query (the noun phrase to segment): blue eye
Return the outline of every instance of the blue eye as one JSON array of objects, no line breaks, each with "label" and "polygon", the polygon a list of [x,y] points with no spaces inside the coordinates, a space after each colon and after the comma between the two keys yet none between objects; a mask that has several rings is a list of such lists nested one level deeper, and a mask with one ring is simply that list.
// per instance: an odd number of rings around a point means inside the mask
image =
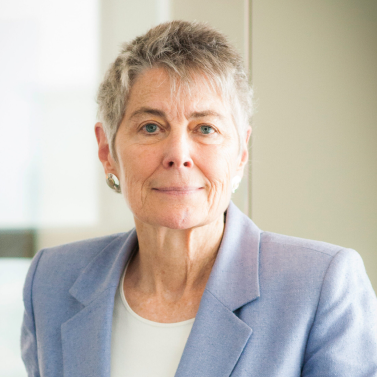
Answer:
[{"label": "blue eye", "polygon": [[204,134],[210,134],[214,132],[214,130],[211,126],[205,125],[204,125],[200,127],[200,129],[203,135]]},{"label": "blue eye", "polygon": [[147,124],[144,126],[147,133],[153,133],[157,131],[158,126],[155,124]]}]

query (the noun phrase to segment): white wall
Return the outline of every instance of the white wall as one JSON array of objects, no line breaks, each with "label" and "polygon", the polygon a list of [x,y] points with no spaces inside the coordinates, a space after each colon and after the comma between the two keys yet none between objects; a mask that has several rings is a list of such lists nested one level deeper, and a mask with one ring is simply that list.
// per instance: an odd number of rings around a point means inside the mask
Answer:
[{"label": "white wall", "polygon": [[252,4],[252,77],[260,110],[255,117],[252,152],[252,219],[263,229],[295,236],[321,240],[356,249],[362,256],[375,289],[377,291],[377,153],[377,2],[368,0],[319,0],[315,1],[287,0],[282,2],[270,0],[254,0]]},{"label": "white wall", "polygon": [[[95,107],[91,98],[95,85],[94,81],[98,70],[95,58],[97,54],[97,0],[83,0],[78,4],[73,0],[34,0],[30,2],[23,0],[0,0],[0,109],[0,176],[2,180],[0,187],[0,227],[13,229],[71,225],[76,226],[92,224],[96,219],[96,188],[89,191],[87,187],[94,187],[95,176],[94,165],[89,157],[93,149],[91,124],[95,121]],[[78,179],[86,184],[77,184]]]},{"label": "white wall", "polygon": [[[99,54],[95,63],[99,66],[97,88],[109,65],[114,61],[120,50],[121,44],[145,32],[151,27],[169,19],[170,8],[167,0],[145,0],[141,1],[123,0],[100,0],[98,38],[97,42]],[[122,196],[113,192],[105,183],[105,175],[97,156],[96,147],[90,157],[96,164],[97,181],[95,187],[87,187],[87,190],[98,190],[96,208],[98,212],[97,222],[91,226],[53,227],[46,227],[38,229],[38,249],[83,239],[129,230],[134,226],[133,217]],[[94,121],[92,127],[92,132],[90,136],[95,144]],[[91,101],[95,103],[96,88],[91,95]]]}]

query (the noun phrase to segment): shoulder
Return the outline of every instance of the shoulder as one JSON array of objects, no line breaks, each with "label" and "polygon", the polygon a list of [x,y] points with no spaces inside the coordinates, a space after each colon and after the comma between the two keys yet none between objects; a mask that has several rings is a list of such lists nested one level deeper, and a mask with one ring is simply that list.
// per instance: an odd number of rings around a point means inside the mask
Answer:
[{"label": "shoulder", "polygon": [[322,254],[326,256],[331,258],[338,252],[344,248],[340,246],[329,243],[318,241],[283,235],[275,233],[269,232],[261,232],[261,246],[267,251],[274,251],[279,253],[284,252],[282,253],[290,252],[288,253],[302,254],[313,253],[317,255]]},{"label": "shoulder", "polygon": [[354,250],[328,243],[288,236],[267,232],[262,232],[260,243],[260,261],[261,283],[267,286],[276,288],[289,286],[292,290],[296,286],[307,295],[310,290],[310,295],[314,295],[318,299],[324,283],[326,281],[332,282],[333,287],[346,286],[347,280],[343,277],[351,275],[355,277],[360,276],[359,281],[363,281],[364,284],[370,285],[369,281],[366,274],[363,262],[359,254]]},{"label": "shoulder", "polygon": [[71,265],[81,266],[85,266],[103,250],[111,245],[118,243],[121,244],[126,239],[130,232],[126,232],[124,233],[120,233],[89,239],[78,241],[40,250],[38,253],[42,254],[41,260],[39,264],[44,263],[42,264],[68,263]]},{"label": "shoulder", "polygon": [[310,270],[316,269],[327,269],[332,260],[339,254],[346,259],[360,258],[359,254],[355,251],[344,247],[324,242],[283,235],[269,232],[261,232],[260,247],[260,256],[262,262],[272,264],[279,264],[282,268],[285,264],[291,270],[296,268],[301,270],[306,268]]},{"label": "shoulder", "polygon": [[124,233],[120,233],[66,244],[40,250],[34,257],[29,268],[24,287],[24,293],[31,290],[35,284],[44,286],[45,287],[51,284],[56,285],[72,284],[83,269],[99,254],[107,248],[114,247],[120,247],[127,238],[131,231]]}]

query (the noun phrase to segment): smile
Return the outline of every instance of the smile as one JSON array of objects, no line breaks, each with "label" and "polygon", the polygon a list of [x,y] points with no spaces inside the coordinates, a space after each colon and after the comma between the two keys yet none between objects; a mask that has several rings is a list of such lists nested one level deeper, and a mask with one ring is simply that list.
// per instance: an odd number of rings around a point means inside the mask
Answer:
[{"label": "smile", "polygon": [[159,193],[170,195],[186,195],[195,194],[205,188],[203,187],[163,187],[159,188],[153,188],[151,189]]}]

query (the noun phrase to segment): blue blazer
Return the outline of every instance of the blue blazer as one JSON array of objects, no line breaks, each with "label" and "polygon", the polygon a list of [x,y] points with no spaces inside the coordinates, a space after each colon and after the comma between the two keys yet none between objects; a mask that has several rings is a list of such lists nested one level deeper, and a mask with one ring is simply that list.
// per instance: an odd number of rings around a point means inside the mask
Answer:
[{"label": "blue blazer", "polygon": [[[368,377],[377,376],[377,300],[359,255],[354,251],[325,243],[300,239],[261,231],[231,202],[227,212],[224,236],[193,326],[176,373],[176,377],[297,377],[301,376],[312,377]],[[29,376],[58,377],[110,377],[111,334],[114,297],[122,272],[137,242],[136,231],[128,232],[42,250],[35,256],[27,276],[24,289],[25,314],[22,329],[22,354]]]}]

